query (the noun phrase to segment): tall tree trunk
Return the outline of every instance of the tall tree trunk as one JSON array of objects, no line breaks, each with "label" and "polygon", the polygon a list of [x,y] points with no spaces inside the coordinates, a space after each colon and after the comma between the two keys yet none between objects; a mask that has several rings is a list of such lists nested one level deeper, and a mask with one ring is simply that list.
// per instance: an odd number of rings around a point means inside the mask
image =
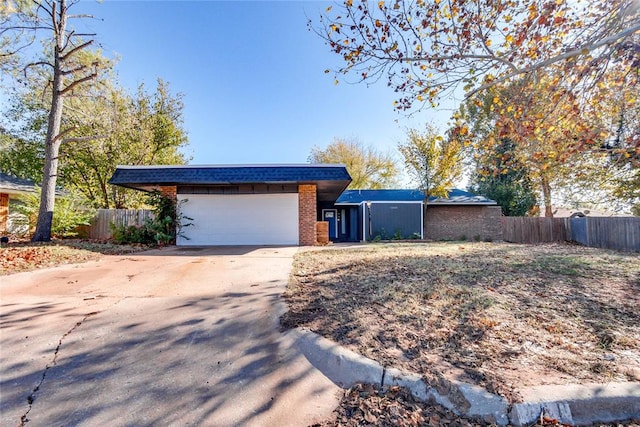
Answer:
[{"label": "tall tree trunk", "polygon": [[[53,73],[52,101],[48,119],[48,124],[45,142],[45,158],[43,182],[37,223],[35,232],[31,240],[35,242],[45,242],[51,240],[51,235],[55,197],[55,193],[58,170],[59,151],[62,140],[60,133],[63,109],[63,102],[64,76],[62,72],[63,61],[62,52],[64,48],[64,38],[66,23],[66,0],[61,0],[60,4],[59,22],[56,23],[54,17],[54,33],[55,37]],[[54,8],[52,15],[56,16],[57,12]]]},{"label": "tall tree trunk", "polygon": [[545,207],[545,217],[553,217],[552,205],[551,198],[551,192],[550,185],[546,177],[541,177],[541,185],[543,193],[543,199]]}]

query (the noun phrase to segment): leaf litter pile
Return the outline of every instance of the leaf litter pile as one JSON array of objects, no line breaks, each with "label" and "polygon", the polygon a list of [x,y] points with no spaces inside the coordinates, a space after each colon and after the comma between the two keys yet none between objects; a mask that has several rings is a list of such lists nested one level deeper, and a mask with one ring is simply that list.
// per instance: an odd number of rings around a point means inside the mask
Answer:
[{"label": "leaf litter pile", "polygon": [[[340,404],[331,417],[310,427],[358,427],[362,426],[403,427],[432,426],[463,427],[476,427],[490,425],[485,422],[461,417],[433,402],[423,402],[414,398],[407,389],[396,386],[385,388],[369,384],[357,384],[345,391]],[[557,419],[541,415],[535,424],[536,427],[568,427],[561,423]],[[598,423],[593,426],[610,427],[640,427],[640,420],[633,419],[623,422],[608,424]]]},{"label": "leaf litter pile", "polygon": [[618,381],[640,381],[640,255],[560,244],[534,246],[496,243],[429,243],[371,245],[347,249],[331,249],[303,252],[297,255],[286,295],[289,311],[280,319],[284,328],[305,327],[382,364],[421,374],[429,384],[436,386],[444,380],[455,379],[477,384],[514,402],[521,401],[519,390],[528,386],[554,384],[604,383]]}]

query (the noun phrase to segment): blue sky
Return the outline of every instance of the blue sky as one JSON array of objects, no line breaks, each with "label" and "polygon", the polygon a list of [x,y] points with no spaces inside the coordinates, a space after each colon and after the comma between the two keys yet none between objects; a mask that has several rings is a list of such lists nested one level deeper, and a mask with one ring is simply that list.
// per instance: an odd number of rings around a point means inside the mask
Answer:
[{"label": "blue sky", "polygon": [[91,13],[102,20],[89,23],[106,55],[121,58],[116,68],[121,83],[133,90],[140,82],[152,87],[159,76],[169,82],[172,92],[184,93],[184,124],[190,143],[187,153],[193,157],[191,164],[290,163],[305,163],[312,146],[325,147],[335,137],[356,137],[382,151],[396,152],[397,143],[403,140],[407,127],[420,127],[429,119],[445,125],[451,111],[423,111],[409,119],[392,109],[393,93],[383,82],[372,87],[344,82],[334,85],[333,75],[324,73],[325,69],[340,66],[340,58],[330,52],[321,39],[307,29],[307,17],[314,19],[331,3],[326,2],[260,1],[128,1],[106,0],[102,3],[86,0],[75,6],[75,13]]}]

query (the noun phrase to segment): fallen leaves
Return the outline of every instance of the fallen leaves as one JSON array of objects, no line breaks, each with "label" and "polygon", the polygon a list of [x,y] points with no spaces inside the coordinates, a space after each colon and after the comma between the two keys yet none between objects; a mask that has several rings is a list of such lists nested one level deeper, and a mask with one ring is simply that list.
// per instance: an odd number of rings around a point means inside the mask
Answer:
[{"label": "fallen leaves", "polygon": [[111,243],[75,239],[77,240],[64,240],[47,243],[14,242],[5,247],[0,247],[0,275],[6,275],[64,264],[84,262],[99,259],[101,255],[106,254],[116,255],[130,253],[148,249],[145,245],[116,245]]}]

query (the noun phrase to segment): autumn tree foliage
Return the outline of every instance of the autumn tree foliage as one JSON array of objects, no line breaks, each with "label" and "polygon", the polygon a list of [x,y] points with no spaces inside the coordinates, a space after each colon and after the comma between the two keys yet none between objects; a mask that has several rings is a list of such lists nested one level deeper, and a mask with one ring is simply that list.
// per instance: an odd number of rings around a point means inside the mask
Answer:
[{"label": "autumn tree foliage", "polygon": [[336,138],[324,149],[313,147],[308,159],[310,163],[327,163],[344,164],[352,179],[349,189],[380,189],[393,187],[397,183],[398,171],[395,160],[391,154],[381,152],[373,147],[367,146],[357,139],[346,139]]},{"label": "autumn tree foliage", "polygon": [[462,146],[457,138],[450,136],[446,139],[441,136],[433,125],[428,124],[423,131],[412,129],[408,130],[406,142],[398,144],[398,149],[403,157],[408,175],[425,194],[425,200],[432,196],[439,197],[448,197],[448,193],[454,186],[455,181],[462,175]]},{"label": "autumn tree foliage", "polygon": [[484,150],[481,156],[475,151],[476,155],[470,180],[470,191],[496,201],[501,207],[504,216],[524,216],[530,214],[536,205],[537,200],[527,168],[514,158],[516,147],[512,140],[504,136],[499,142],[489,150]]},{"label": "autumn tree foliage", "polygon": [[628,70],[637,69],[640,62],[640,6],[636,0],[425,0],[406,1],[400,0],[372,2],[365,0],[345,0],[341,6],[330,7],[316,20],[308,24],[344,62],[333,71],[338,75],[348,75],[351,80],[371,83],[383,79],[398,95],[394,108],[403,111],[427,105],[436,105],[439,99],[461,87],[468,94],[552,67],[559,69],[565,87],[578,87],[585,93],[615,64]]},{"label": "autumn tree foliage", "polygon": [[[640,153],[639,133],[627,132],[613,144],[608,143],[616,133],[614,122],[623,115],[625,126],[629,124],[629,113],[638,103],[638,70],[640,66],[640,3],[633,0],[451,0],[379,1],[345,0],[342,5],[332,7],[309,25],[343,61],[333,70],[337,77],[368,84],[382,80],[398,94],[394,106],[399,111],[411,111],[436,106],[442,97],[463,93],[467,98],[480,97],[483,104],[500,115],[496,139],[481,139],[490,145],[506,135],[517,145],[524,159],[532,159],[529,163],[532,176],[544,196],[547,214],[551,214],[553,181],[584,155],[591,155],[591,163],[601,163],[602,143],[606,143],[612,159],[617,155],[620,165],[626,164],[626,177],[619,182],[632,185],[637,167],[634,160]],[[610,105],[616,96],[621,105],[597,109],[600,104]],[[486,97],[497,88],[503,95]],[[627,97],[618,97],[623,92],[630,93]],[[534,99],[533,105],[527,103],[527,98]]]}]

